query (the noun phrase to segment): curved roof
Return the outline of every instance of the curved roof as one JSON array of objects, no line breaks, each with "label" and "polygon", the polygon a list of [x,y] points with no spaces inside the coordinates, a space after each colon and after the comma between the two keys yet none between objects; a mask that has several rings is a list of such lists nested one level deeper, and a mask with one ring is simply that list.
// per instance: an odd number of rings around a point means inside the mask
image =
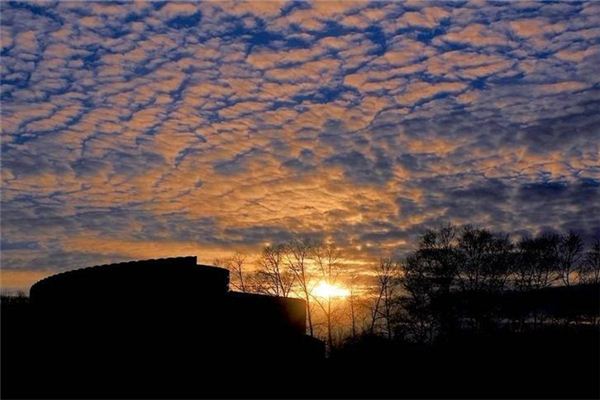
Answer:
[{"label": "curved roof", "polygon": [[41,280],[34,284],[30,290],[31,301],[53,302],[63,300],[73,301],[100,300],[105,301],[109,298],[138,297],[145,300],[149,297],[204,295],[224,294],[228,291],[229,275],[228,270],[211,266],[197,265],[195,256],[144,260],[102,265],[72,270],[54,275]]}]

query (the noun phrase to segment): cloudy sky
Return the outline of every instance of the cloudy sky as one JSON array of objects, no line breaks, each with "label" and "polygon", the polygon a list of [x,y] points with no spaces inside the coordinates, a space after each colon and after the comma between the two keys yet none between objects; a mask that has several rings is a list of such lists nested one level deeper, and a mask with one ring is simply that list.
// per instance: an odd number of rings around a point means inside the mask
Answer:
[{"label": "cloudy sky", "polygon": [[576,229],[589,236],[600,233],[600,2],[333,2],[239,2],[169,3],[1,2],[2,253],[2,288],[25,287],[41,276],[69,268],[130,259],[196,254],[202,263],[235,250],[251,252],[296,233],[335,238],[350,259],[366,260],[385,251],[405,251],[424,229],[445,222],[469,222],[512,233],[550,229]]}]

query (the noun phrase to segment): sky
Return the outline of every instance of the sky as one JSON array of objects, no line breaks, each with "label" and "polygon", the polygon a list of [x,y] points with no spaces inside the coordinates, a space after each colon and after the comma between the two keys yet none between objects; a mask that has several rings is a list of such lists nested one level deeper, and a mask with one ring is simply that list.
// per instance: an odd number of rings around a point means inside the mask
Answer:
[{"label": "sky", "polygon": [[447,222],[470,223],[516,235],[554,229],[575,229],[589,237],[600,235],[600,2],[424,2],[353,2],[349,1],[289,2],[17,2],[1,1],[1,242],[2,288],[25,288],[41,277],[70,268],[135,259],[196,254],[204,264],[237,250],[251,253],[297,234],[336,240],[348,260],[368,260],[386,253],[407,251],[424,230]]}]

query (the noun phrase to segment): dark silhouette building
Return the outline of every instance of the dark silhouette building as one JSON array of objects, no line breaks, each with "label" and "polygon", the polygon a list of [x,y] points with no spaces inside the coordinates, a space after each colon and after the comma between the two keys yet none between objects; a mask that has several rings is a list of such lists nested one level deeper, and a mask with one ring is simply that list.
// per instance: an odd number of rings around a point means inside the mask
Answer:
[{"label": "dark silhouette building", "polygon": [[[229,291],[229,273],[226,269],[196,264],[196,257],[178,257],[105,265],[68,271],[43,279],[32,286],[30,292],[30,309],[25,321],[20,321],[21,334],[11,334],[13,354],[11,368],[17,367],[8,384],[27,386],[10,388],[26,397],[88,397],[91,393],[98,397],[227,396],[238,394],[256,393],[267,382],[260,382],[260,374],[280,375],[279,385],[286,380],[281,368],[320,362],[324,357],[323,343],[305,334],[305,305],[304,300],[233,292]],[[221,386],[223,374],[237,377],[234,386]],[[20,357],[26,357],[27,362],[19,367]]]}]

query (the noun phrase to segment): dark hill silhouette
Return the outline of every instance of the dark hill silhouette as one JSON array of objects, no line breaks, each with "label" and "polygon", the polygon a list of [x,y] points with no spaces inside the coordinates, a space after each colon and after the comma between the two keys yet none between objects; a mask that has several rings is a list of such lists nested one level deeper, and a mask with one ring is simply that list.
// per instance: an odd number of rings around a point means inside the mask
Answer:
[{"label": "dark hill silhouette", "polygon": [[[229,272],[225,269],[196,264],[196,257],[180,257],[105,265],[64,272],[39,281],[30,289],[30,307],[24,312],[3,316],[4,363],[8,370],[4,377],[3,395],[26,397],[88,397],[90,392],[99,397],[164,397],[197,395],[226,397],[251,391],[253,368],[261,369],[284,365],[292,360],[298,364],[319,363],[324,357],[324,343],[305,335],[305,307],[304,300],[229,292]],[[224,387],[220,384],[223,372],[232,368],[238,369],[240,387]]]}]

